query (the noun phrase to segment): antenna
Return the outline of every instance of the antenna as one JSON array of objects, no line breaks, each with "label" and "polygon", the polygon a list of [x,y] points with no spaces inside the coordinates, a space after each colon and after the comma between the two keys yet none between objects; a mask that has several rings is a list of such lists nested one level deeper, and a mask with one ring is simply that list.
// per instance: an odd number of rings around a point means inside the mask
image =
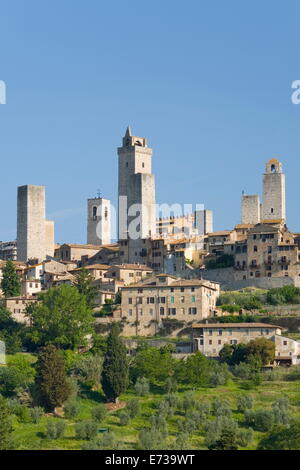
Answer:
[{"label": "antenna", "polygon": [[100,198],[101,198],[101,191],[99,188],[97,191],[97,197]]}]

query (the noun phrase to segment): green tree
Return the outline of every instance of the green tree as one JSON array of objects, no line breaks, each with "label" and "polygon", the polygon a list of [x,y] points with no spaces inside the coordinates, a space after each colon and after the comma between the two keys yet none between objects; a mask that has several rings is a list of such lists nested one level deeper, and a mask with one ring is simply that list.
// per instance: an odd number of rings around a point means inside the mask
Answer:
[{"label": "green tree", "polygon": [[277,426],[272,429],[264,438],[262,438],[258,445],[258,450],[300,450],[300,420],[295,420],[288,426]]},{"label": "green tree", "polygon": [[186,360],[180,361],[179,365],[176,371],[176,375],[177,381],[181,383],[188,384],[196,386],[205,386],[209,384],[210,372],[210,361],[202,353],[198,352],[189,356]]},{"label": "green tree", "polygon": [[6,346],[6,352],[9,354],[14,354],[17,352],[21,351],[22,347],[22,335],[25,329],[25,326],[15,321],[12,317],[11,313],[3,307],[0,307],[0,340],[4,341]]},{"label": "green tree", "polygon": [[52,411],[58,406],[62,406],[65,401],[67,400],[70,395],[70,387],[66,377],[65,366],[63,358],[59,351],[55,347],[54,345],[47,345],[40,351],[37,364],[37,373],[35,381],[40,402],[47,410]]},{"label": "green tree", "polygon": [[34,305],[27,314],[31,322],[31,327],[30,336],[32,341],[40,345],[52,344],[61,349],[75,349],[87,343],[87,335],[92,332],[92,325],[93,319],[91,310],[88,306],[84,295],[80,294],[75,287],[68,285],[61,285],[63,286],[51,288],[45,293],[40,294],[38,298],[39,302]]},{"label": "green tree", "polygon": [[13,429],[11,419],[11,412],[4,397],[0,395],[0,450],[8,450],[12,448],[12,435]]},{"label": "green tree", "polygon": [[113,323],[111,329],[107,342],[107,351],[104,360],[102,378],[102,387],[107,399],[115,402],[121,393],[123,393],[127,388],[129,383],[128,366],[126,354],[126,348],[122,340],[119,335],[120,333],[120,328],[117,323]]},{"label": "green tree", "polygon": [[246,346],[246,353],[249,359],[249,356],[258,357],[261,361],[263,365],[265,365],[274,360],[275,356],[275,343],[267,338],[257,338],[249,342]]},{"label": "green tree", "polygon": [[93,284],[94,278],[90,272],[85,268],[81,268],[75,275],[75,279],[73,284],[77,289],[80,294],[85,296],[87,304],[92,310],[95,306],[95,300],[97,296],[97,289]]},{"label": "green tree", "polygon": [[5,265],[3,271],[3,275],[1,283],[1,288],[6,298],[9,297],[19,296],[21,293],[21,284],[20,279],[16,271],[14,264],[11,260],[8,260]]},{"label": "green tree", "polygon": [[164,348],[148,347],[139,351],[134,358],[133,363],[131,369],[131,374],[134,381],[139,377],[145,377],[151,381],[165,381],[169,376],[173,375],[175,369],[176,361],[172,356],[172,353],[168,349]]}]

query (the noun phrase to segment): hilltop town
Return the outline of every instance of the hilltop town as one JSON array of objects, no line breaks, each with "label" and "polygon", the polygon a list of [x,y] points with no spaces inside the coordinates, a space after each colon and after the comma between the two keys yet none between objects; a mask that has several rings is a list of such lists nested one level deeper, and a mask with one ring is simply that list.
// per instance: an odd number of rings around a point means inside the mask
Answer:
[{"label": "hilltop town", "polygon": [[[119,445],[129,448],[153,449],[160,445],[183,449],[195,446],[214,449],[247,448],[256,445],[264,449],[273,423],[282,424],[290,423],[288,401],[275,401],[262,419],[263,409],[251,410],[253,398],[259,403],[259,387],[270,381],[278,381],[289,396],[295,392],[284,382],[298,380],[300,359],[299,323],[300,311],[300,233],[290,233],[286,222],[285,176],[281,162],[274,158],[266,162],[263,178],[262,201],[258,195],[241,194],[241,222],[231,229],[213,232],[213,211],[199,204],[192,213],[173,214],[175,206],[161,205],[158,212],[156,201],[155,178],[152,172],[152,151],[145,138],[134,136],[128,126],[118,153],[118,211],[114,210],[109,198],[98,197],[87,200],[87,243],[55,243],[55,222],[46,219],[45,187],[29,184],[17,188],[17,240],[0,243],[0,363],[5,364],[5,346],[8,354],[9,367],[0,367],[0,392],[16,401],[11,412],[18,420],[17,431],[27,433],[25,422],[40,420],[48,427],[42,439],[34,438],[36,448],[56,448],[56,440],[72,448],[92,449],[113,448],[118,444],[110,429],[119,435]],[[59,396],[51,401],[48,392],[36,398],[33,386],[42,394],[43,380],[53,380],[50,389],[60,390]],[[57,368],[61,383],[56,383],[56,377],[40,379],[44,367],[48,372]],[[200,406],[203,390],[215,390],[212,400]],[[174,414],[180,416],[179,432],[169,434]],[[134,419],[142,415],[145,423],[153,423],[139,431]],[[229,401],[219,400],[218,389],[227,386]],[[156,415],[147,411],[148,396],[160,411]],[[80,409],[87,407],[93,422],[81,419]],[[117,213],[117,241],[112,236],[113,216]],[[230,416],[235,405],[243,416],[237,421]],[[255,393],[242,399],[238,393],[243,387]],[[223,436],[228,426],[233,434],[229,445]],[[68,421],[70,436],[63,437],[66,430],[61,418]],[[243,431],[238,426],[240,419],[251,429]],[[69,389],[75,380],[77,389],[75,398]],[[157,394],[166,394],[162,402],[157,402]],[[28,437],[24,448],[30,448],[32,437]],[[103,439],[96,440],[98,432],[104,433]],[[132,432],[134,436],[133,442],[126,441]],[[217,419],[209,425],[210,414]],[[16,374],[13,384],[7,377]],[[105,398],[108,404],[96,405]],[[129,402],[124,393],[133,395]],[[219,407],[226,419],[218,414]],[[189,440],[188,433],[197,436]],[[22,368],[30,377],[19,372]],[[98,429],[99,423],[106,426]]]}]

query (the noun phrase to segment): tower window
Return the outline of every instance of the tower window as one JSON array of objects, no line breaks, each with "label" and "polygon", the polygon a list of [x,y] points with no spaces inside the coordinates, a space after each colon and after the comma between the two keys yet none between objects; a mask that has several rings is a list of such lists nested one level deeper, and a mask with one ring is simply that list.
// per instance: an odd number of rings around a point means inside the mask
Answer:
[{"label": "tower window", "polygon": [[144,161],[142,164],[143,169],[145,166]]},{"label": "tower window", "polygon": [[97,208],[98,207],[94,206],[92,212],[92,216],[93,220],[96,220],[97,216]]},{"label": "tower window", "polygon": [[128,167],[128,162],[126,162],[126,167]]},{"label": "tower window", "polygon": [[274,173],[276,172],[276,167],[273,163],[271,166],[271,172]]},{"label": "tower window", "polygon": [[274,209],[272,207],[271,209],[271,213],[273,214],[274,213]]}]

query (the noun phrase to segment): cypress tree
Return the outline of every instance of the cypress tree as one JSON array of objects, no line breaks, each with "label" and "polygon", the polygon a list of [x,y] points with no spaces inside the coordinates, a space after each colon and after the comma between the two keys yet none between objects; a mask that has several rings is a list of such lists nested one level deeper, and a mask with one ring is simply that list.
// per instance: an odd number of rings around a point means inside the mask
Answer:
[{"label": "cypress tree", "polygon": [[52,411],[58,406],[62,406],[63,404],[68,398],[70,394],[70,387],[67,381],[64,360],[59,351],[52,345],[48,345],[41,349],[37,364],[37,373],[35,382],[37,387],[37,391],[40,402],[47,410]]},{"label": "cypress tree", "polygon": [[13,431],[11,419],[11,414],[9,409],[7,405],[6,399],[2,396],[0,394],[0,450],[8,450],[12,448],[12,433]]},{"label": "cypress tree", "polygon": [[121,338],[119,337],[120,329],[117,323],[113,323],[107,342],[107,351],[104,360],[102,378],[102,387],[108,401],[116,402],[119,395],[127,389],[129,382],[128,366],[126,354],[126,348]]},{"label": "cypress tree", "polygon": [[1,283],[1,288],[3,292],[5,297],[10,297],[19,296],[21,293],[21,286],[20,279],[17,273],[14,265],[12,261],[8,260],[5,265],[4,269],[3,270],[3,277]]}]

